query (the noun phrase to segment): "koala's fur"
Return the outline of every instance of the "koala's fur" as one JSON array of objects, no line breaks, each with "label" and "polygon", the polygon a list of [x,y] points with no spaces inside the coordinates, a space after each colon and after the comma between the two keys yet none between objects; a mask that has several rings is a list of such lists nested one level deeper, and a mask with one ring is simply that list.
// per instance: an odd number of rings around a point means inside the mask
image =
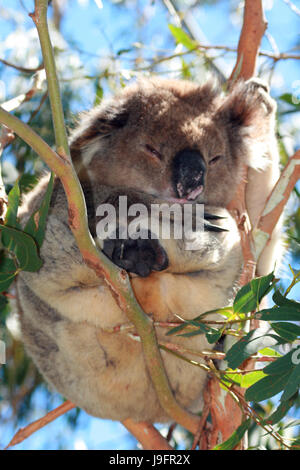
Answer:
[{"label": "koala's fur", "polygon": [[[247,195],[248,208],[252,223],[256,221],[267,197],[279,175],[278,160],[274,130],[275,104],[264,85],[254,80],[239,84],[226,97],[211,82],[200,86],[184,81],[151,79],[138,82],[84,116],[71,138],[71,152],[86,198],[91,233],[95,236],[95,212],[98,205],[104,202],[116,203],[117,195],[127,195],[130,202],[141,202],[149,206],[150,202],[180,200],[172,182],[173,157],[186,148],[201,153],[206,166],[204,190],[193,202],[205,203],[205,212],[226,218],[212,222],[227,229],[221,232],[208,230],[197,234],[200,249],[192,251],[184,250],[184,240],[160,240],[154,248],[166,254],[167,262],[151,269],[150,275],[132,277],[132,287],[141,306],[155,321],[178,321],[176,315],[189,320],[203,312],[227,305],[231,302],[242,267],[242,259],[239,234],[235,222],[225,208],[234,196],[244,163],[251,167]],[[69,227],[66,199],[60,183],[56,180],[41,254],[44,264],[38,273],[23,272],[19,275],[18,286],[23,337],[27,349],[46,379],[63,395],[92,415],[115,420],[130,418],[135,420],[164,421],[169,419],[159,404],[144,363],[141,345],[127,330],[111,333],[114,327],[128,323],[125,314],[121,311],[104,281],[84,264]],[[162,351],[162,355],[171,386],[180,405],[197,411],[207,376],[201,369]],[[43,178],[25,201],[20,216],[24,223],[31,213],[37,209],[44,194],[48,179]],[[200,351],[208,346],[203,334],[189,338],[165,337],[166,328],[157,328],[158,341],[170,341]],[[264,265],[259,266],[261,275],[273,269],[274,240],[265,256]]]}]

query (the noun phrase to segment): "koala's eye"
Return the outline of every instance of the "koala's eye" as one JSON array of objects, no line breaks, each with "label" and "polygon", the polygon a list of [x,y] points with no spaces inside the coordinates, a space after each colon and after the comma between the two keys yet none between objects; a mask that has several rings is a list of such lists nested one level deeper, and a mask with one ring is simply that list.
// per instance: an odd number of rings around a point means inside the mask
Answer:
[{"label": "koala's eye", "polygon": [[216,156],[209,161],[209,165],[213,165],[219,161],[222,157],[222,155],[218,155]]},{"label": "koala's eye", "polygon": [[153,157],[158,158],[156,159],[162,160],[162,155],[155,149],[151,146],[147,144],[146,144],[145,148],[146,148],[148,154],[149,154]]}]

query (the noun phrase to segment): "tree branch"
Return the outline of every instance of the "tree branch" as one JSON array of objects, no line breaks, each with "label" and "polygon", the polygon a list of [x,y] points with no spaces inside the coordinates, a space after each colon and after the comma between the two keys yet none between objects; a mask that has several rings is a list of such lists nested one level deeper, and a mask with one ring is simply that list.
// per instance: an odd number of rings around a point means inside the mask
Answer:
[{"label": "tree branch", "polygon": [[245,0],[244,15],[243,25],[238,45],[238,52],[236,64],[229,79],[229,84],[231,85],[239,78],[248,79],[255,75],[256,63],[261,40],[267,27],[267,23],[265,19],[261,0]]},{"label": "tree branch", "polygon": [[130,419],[125,419],[122,423],[125,428],[132,434],[133,434],[143,447],[144,450],[171,450],[173,449],[157,430],[156,430],[154,426],[149,423],[145,422],[141,422],[137,423]]}]

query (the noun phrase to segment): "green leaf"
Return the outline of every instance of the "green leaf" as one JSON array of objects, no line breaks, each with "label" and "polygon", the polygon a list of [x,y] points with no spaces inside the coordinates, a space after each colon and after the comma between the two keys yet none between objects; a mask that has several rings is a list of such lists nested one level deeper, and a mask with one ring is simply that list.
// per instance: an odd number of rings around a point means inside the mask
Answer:
[{"label": "green leaf", "polygon": [[33,214],[32,214],[25,227],[24,231],[33,238],[36,242],[39,248],[41,247],[44,239],[45,234],[47,217],[49,209],[53,188],[54,177],[52,172],[47,188],[46,192],[39,209]]},{"label": "green leaf", "polygon": [[200,321],[204,318],[211,314],[218,314],[223,316],[226,318],[231,318],[233,314],[233,308],[231,307],[224,307],[222,308],[216,309],[205,312],[194,318],[193,321]]},{"label": "green leaf", "polygon": [[272,362],[265,367],[264,367],[263,371],[268,375],[279,375],[283,374],[287,371],[291,372],[294,365],[292,361],[292,356],[294,352],[294,350],[293,350],[288,353]]},{"label": "green leaf", "polygon": [[178,336],[187,337],[195,336],[201,334],[206,334],[207,341],[211,344],[215,343],[221,337],[222,333],[222,329],[218,329],[210,327],[209,326],[198,321],[193,320],[185,322],[185,326],[187,327],[191,325],[198,328],[197,329],[187,333],[184,333]]},{"label": "green leaf", "polygon": [[261,320],[270,321],[300,321],[300,310],[296,307],[297,308],[293,307],[284,306],[280,307],[275,307],[268,309],[266,309],[256,312],[255,317]]},{"label": "green leaf", "polygon": [[190,79],[192,76],[190,68],[190,65],[183,60],[185,59],[181,59],[181,75],[183,79]]},{"label": "green leaf", "polygon": [[266,376],[266,374],[261,370],[255,370],[243,375],[241,380],[240,385],[243,388],[247,388],[251,386]]},{"label": "green leaf", "polygon": [[300,362],[299,364],[295,366],[284,389],[284,392],[281,397],[281,401],[285,401],[289,399],[298,391],[300,384]]},{"label": "green leaf", "polygon": [[96,85],[96,95],[94,101],[94,106],[95,106],[99,105],[102,101],[104,93],[103,89],[99,82],[99,80],[97,80]]},{"label": "green leaf", "polygon": [[232,371],[231,369],[227,369],[226,374],[222,375],[222,381],[220,385],[225,384],[227,384],[227,388],[224,389],[227,391],[228,391],[228,387],[232,384],[234,384],[240,386],[241,386],[242,376],[241,374],[237,373],[231,373]]},{"label": "green leaf", "polygon": [[0,328],[5,326],[5,320],[10,311],[9,307],[9,303],[7,298],[3,295],[0,295]]},{"label": "green leaf", "polygon": [[259,304],[262,298],[271,290],[273,286],[274,275],[272,272],[271,274],[251,280],[251,281],[240,289],[236,296],[233,304],[233,308],[235,313],[246,313],[250,312],[259,308]]},{"label": "green leaf", "polygon": [[177,43],[184,45],[188,50],[192,50],[196,48],[197,46],[197,42],[190,38],[186,32],[181,28],[171,24],[168,25],[168,26],[171,32]]},{"label": "green leaf", "polygon": [[11,227],[0,225],[0,231],[10,237],[14,245],[12,250],[15,254],[17,258],[19,265],[19,269],[28,271],[33,272],[37,271],[42,265],[42,260],[39,258],[36,244],[32,237],[25,233],[19,230],[15,229]]},{"label": "green leaf", "polygon": [[284,306],[290,307],[291,308],[295,308],[295,309],[300,311],[300,303],[296,302],[295,300],[289,299],[284,296],[277,290],[276,290],[273,295],[272,298],[275,304],[281,307]]},{"label": "green leaf", "polygon": [[297,325],[293,323],[285,322],[280,322],[276,323],[272,323],[271,326],[274,331],[288,342],[296,340],[297,337],[300,336],[300,327]]},{"label": "green leaf", "polygon": [[300,105],[299,103],[295,103],[293,99],[293,95],[289,93],[285,93],[280,96],[279,99],[295,107],[300,109]]},{"label": "green leaf", "polygon": [[222,334],[222,328],[219,329],[211,328],[209,332],[206,333],[206,338],[209,344],[213,344],[215,343],[221,338]]},{"label": "green leaf", "polygon": [[263,355],[264,356],[268,356],[281,357],[282,355],[273,349],[269,348],[264,348],[260,350],[259,349],[259,353]]},{"label": "green leaf", "polygon": [[172,335],[177,333],[183,330],[186,326],[185,322],[184,324],[180,325],[169,330],[166,334],[166,336]]},{"label": "green leaf", "polygon": [[284,374],[276,375],[269,375],[265,377],[256,383],[246,390],[245,395],[245,400],[250,401],[259,402],[268,399],[282,391],[286,385],[291,374],[291,370],[287,370]]},{"label": "green leaf", "polygon": [[34,188],[34,187],[38,182],[38,177],[29,173],[23,173],[19,180],[19,183],[20,193],[26,193]]},{"label": "green leaf", "polygon": [[264,420],[264,424],[272,424],[272,425],[277,423],[284,418],[287,414],[289,410],[293,405],[298,397],[298,394],[296,394],[288,400],[285,401],[281,403],[278,407],[269,417]]},{"label": "green leaf", "polygon": [[125,54],[130,52],[134,49],[132,48],[124,48],[126,49],[121,49],[117,51],[116,55],[118,56],[122,56],[120,55]]},{"label": "green leaf", "polygon": [[260,330],[256,329],[251,331],[246,335],[242,338],[230,348],[226,355],[226,359],[228,363],[228,367],[235,369],[246,360],[250,356],[256,353],[263,348],[275,345],[277,342],[275,338],[270,335],[262,335]]},{"label": "green leaf", "polygon": [[250,428],[251,424],[251,419],[249,418],[240,425],[226,441],[219,445],[215,446],[213,450],[230,450],[235,448],[239,443],[243,437],[246,431]]},{"label": "green leaf", "polygon": [[[20,228],[20,226],[17,220],[17,215],[20,199],[20,191],[18,181],[16,181],[13,187],[10,191],[8,195],[8,206],[5,218],[5,225],[8,225],[15,228]],[[3,243],[6,243],[3,241],[2,239]]]},{"label": "green leaf", "polygon": [[14,280],[16,275],[17,270],[16,265],[13,259],[9,258],[3,251],[1,255],[0,266],[0,292],[2,292],[7,291],[10,286]]}]

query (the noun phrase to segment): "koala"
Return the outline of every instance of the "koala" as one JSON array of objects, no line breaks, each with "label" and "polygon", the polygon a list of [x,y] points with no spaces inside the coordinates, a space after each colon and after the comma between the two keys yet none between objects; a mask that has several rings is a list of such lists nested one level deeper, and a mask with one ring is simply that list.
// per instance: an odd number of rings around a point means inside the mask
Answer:
[{"label": "koala", "polygon": [[[70,138],[71,155],[84,192],[91,234],[107,256],[117,265],[129,273],[133,290],[141,307],[156,322],[177,322],[179,317],[188,321],[202,313],[228,305],[233,299],[243,264],[239,232],[235,221],[225,207],[234,197],[242,177],[244,164],[250,167],[246,198],[251,222],[255,224],[267,198],[279,175],[278,155],[274,127],[276,107],[265,84],[256,80],[238,83],[226,96],[212,81],[199,85],[187,81],[152,78],[139,80],[83,116]],[[104,280],[84,263],[68,224],[67,202],[60,180],[55,180],[44,241],[40,253],[44,265],[37,273],[21,272],[17,283],[22,333],[26,349],[45,378],[57,391],[90,414],[102,418],[121,421],[130,418],[136,421],[165,422],[171,420],[159,403],[145,365],[141,344],[132,325],[128,330],[128,321]],[[119,212],[119,196],[126,196],[128,204],[142,204],[147,208],[161,202],[170,207],[175,203],[192,209],[193,224],[198,220],[194,210],[199,203],[204,205],[201,229],[193,231],[197,246],[187,249],[187,238],[162,237],[162,219],[155,230],[151,227],[146,238],[110,237],[100,240],[97,236],[97,225],[102,219],[97,216],[97,208],[108,203]],[[162,350],[162,357],[170,385],[178,402],[187,409],[196,412],[200,410],[202,394],[207,378],[203,370]],[[168,329],[159,325],[155,327],[158,343],[168,341],[193,350],[202,350],[208,347],[204,334],[190,337],[166,336]],[[26,198],[20,212],[20,220],[24,224],[41,203],[48,181],[46,175]],[[274,253],[279,240],[273,239],[269,246],[259,273],[269,272],[274,263]],[[118,224],[117,233],[123,228]]]}]

